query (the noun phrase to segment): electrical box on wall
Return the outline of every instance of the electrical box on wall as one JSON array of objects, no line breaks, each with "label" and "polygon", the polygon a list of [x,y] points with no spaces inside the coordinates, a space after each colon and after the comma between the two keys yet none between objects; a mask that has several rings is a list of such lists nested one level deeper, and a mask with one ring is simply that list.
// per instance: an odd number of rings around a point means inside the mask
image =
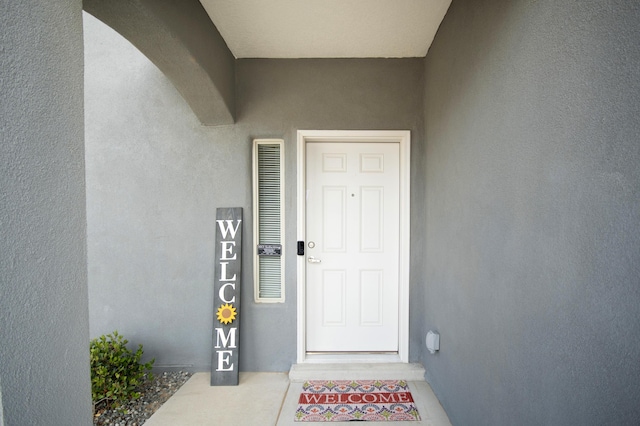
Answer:
[{"label": "electrical box on wall", "polygon": [[439,341],[440,335],[436,332],[430,331],[427,333],[426,340],[426,344],[427,348],[431,354],[435,354],[439,349]]}]

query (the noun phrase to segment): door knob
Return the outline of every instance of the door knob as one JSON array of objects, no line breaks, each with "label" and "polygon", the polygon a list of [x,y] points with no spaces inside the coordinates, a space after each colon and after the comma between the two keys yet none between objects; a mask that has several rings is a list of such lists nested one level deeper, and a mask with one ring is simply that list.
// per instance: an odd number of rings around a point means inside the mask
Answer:
[{"label": "door knob", "polygon": [[321,263],[321,259],[318,259],[312,256],[309,256],[308,259],[308,263]]}]

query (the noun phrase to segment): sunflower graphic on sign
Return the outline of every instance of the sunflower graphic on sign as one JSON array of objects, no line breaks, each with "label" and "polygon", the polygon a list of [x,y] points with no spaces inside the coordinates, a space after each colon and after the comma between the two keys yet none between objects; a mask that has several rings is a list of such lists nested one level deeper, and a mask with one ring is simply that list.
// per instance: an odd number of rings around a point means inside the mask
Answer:
[{"label": "sunflower graphic on sign", "polygon": [[229,324],[233,322],[236,318],[236,308],[232,305],[228,304],[224,304],[219,307],[217,311],[217,319],[220,323],[225,324]]}]

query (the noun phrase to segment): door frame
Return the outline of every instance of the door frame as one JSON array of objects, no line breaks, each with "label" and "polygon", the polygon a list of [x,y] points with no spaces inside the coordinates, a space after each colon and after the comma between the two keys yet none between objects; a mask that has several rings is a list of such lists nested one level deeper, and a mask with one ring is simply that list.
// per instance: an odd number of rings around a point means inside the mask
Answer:
[{"label": "door frame", "polygon": [[306,221],[306,144],[310,142],[354,142],[371,143],[382,142],[399,144],[399,179],[400,183],[399,194],[400,205],[399,220],[399,283],[398,354],[375,354],[347,353],[338,355],[308,354],[306,348],[306,256],[297,256],[297,363],[346,363],[369,362],[398,362],[409,363],[409,313],[410,229],[410,130],[297,130],[297,241],[306,241],[305,229]]}]

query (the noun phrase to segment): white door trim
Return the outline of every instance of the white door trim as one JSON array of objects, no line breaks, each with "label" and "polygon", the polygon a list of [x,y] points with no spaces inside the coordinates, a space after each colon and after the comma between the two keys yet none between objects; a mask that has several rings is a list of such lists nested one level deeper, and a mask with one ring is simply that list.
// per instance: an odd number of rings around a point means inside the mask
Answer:
[{"label": "white door trim", "polygon": [[306,354],[306,296],[305,292],[306,268],[305,256],[297,256],[297,363],[374,362],[401,362],[408,363],[409,359],[409,270],[410,248],[410,131],[379,131],[297,130],[297,241],[306,241],[305,229],[306,215],[305,208],[306,142],[386,142],[399,143],[400,151],[400,237],[399,282],[399,354],[364,355],[360,354],[347,355],[318,355]]}]

